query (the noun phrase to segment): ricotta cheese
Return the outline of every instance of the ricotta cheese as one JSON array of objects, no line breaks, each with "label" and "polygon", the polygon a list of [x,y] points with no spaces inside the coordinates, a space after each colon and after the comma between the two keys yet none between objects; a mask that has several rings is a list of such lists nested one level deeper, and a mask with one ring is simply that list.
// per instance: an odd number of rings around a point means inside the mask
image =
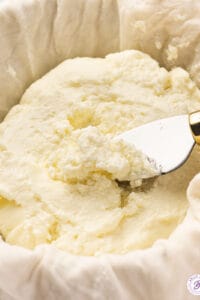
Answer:
[{"label": "ricotta cheese", "polygon": [[145,180],[146,177],[155,176],[156,172],[145,157],[135,149],[121,141],[116,142],[114,137],[123,132],[156,119],[189,112],[200,108],[200,93],[187,72],[180,68],[176,68],[169,72],[159,66],[157,62],[142,52],[132,50],[108,55],[104,58],[82,58],[68,59],[28,88],[21,100],[20,104],[12,108],[0,126],[0,233],[7,242],[29,248],[45,243],[53,244],[58,248],[79,255],[98,255],[102,253],[125,253],[135,249],[150,247],[157,239],[167,238],[185,216],[188,206],[185,192],[189,182],[200,169],[200,156],[195,149],[187,163],[181,169],[162,177]]}]

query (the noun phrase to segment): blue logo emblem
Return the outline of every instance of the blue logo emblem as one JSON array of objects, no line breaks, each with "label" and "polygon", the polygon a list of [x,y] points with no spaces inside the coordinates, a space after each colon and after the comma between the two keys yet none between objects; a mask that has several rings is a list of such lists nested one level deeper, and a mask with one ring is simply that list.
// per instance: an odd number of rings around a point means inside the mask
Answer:
[{"label": "blue logo emblem", "polygon": [[194,295],[200,295],[200,274],[195,274],[191,276],[190,276],[187,282],[187,287],[190,293]]}]

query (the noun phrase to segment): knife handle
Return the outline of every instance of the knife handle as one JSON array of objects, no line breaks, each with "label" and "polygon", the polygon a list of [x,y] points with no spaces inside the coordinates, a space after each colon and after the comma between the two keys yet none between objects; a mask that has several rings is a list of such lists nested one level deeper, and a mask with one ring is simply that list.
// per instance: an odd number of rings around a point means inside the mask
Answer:
[{"label": "knife handle", "polygon": [[195,141],[199,146],[200,144],[200,111],[196,111],[189,114],[189,122],[193,137]]}]

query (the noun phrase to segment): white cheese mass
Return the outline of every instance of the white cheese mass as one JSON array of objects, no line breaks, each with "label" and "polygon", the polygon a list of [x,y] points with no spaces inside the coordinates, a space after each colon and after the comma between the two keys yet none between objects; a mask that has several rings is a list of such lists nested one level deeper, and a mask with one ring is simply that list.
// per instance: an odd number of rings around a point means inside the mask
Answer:
[{"label": "white cheese mass", "polygon": [[68,59],[28,88],[21,100],[20,104],[13,107],[0,126],[0,234],[9,243],[31,248],[43,243],[50,243],[63,250],[79,255],[97,255],[103,253],[124,253],[137,249],[149,247],[159,238],[167,238],[170,234],[183,219],[187,211],[186,189],[190,180],[200,169],[200,156],[195,149],[187,163],[179,170],[172,173],[155,179],[145,180],[149,175],[156,175],[155,171],[144,156],[125,143],[113,140],[118,134],[135,127],[156,119],[194,111],[200,108],[200,93],[187,72],[180,68],[176,68],[169,72],[147,55],[137,51],[132,50],[109,55],[105,58],[82,58]]}]

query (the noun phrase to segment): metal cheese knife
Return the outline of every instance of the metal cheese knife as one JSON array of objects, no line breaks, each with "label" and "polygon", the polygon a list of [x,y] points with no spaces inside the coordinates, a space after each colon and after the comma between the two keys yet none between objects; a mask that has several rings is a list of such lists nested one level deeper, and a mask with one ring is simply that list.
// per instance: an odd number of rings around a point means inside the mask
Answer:
[{"label": "metal cheese knife", "polygon": [[126,132],[117,136],[117,139],[121,139],[130,144],[134,145],[135,148],[141,151],[156,168],[160,175],[168,173],[180,167],[188,158],[195,144],[196,143],[200,145],[200,111],[196,111],[188,115],[181,115],[163,119],[157,120],[153,122],[149,123]]}]

